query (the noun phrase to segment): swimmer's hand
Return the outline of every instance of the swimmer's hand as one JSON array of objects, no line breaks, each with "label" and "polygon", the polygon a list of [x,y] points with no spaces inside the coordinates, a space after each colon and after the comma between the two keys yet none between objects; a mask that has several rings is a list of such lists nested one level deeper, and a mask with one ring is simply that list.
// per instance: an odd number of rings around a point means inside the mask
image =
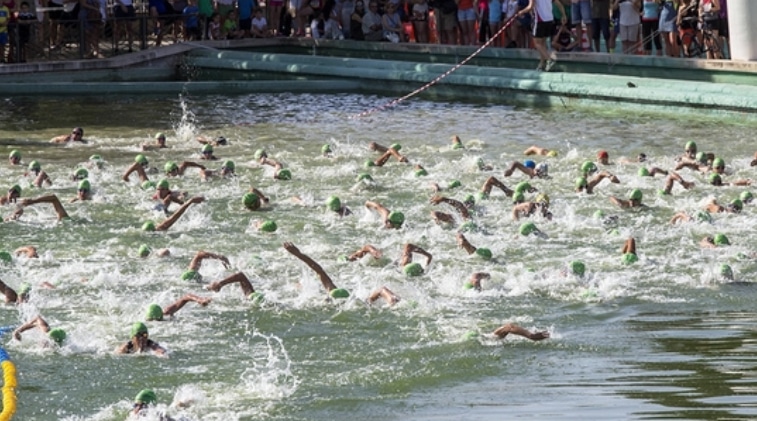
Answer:
[{"label": "swimmer's hand", "polygon": [[295,255],[301,254],[300,250],[291,242],[284,242],[283,245],[284,249],[291,253]]},{"label": "swimmer's hand", "polygon": [[[205,289],[216,292],[218,292],[222,289],[219,282],[214,282],[205,286]],[[210,299],[208,299],[206,303],[198,302],[198,303],[203,306],[207,305],[210,301]]]},{"label": "swimmer's hand", "polygon": [[528,338],[535,341],[546,339],[550,337],[550,333],[547,331],[543,331],[539,332],[535,332]]},{"label": "swimmer's hand", "polygon": [[206,200],[205,199],[205,198],[201,196],[196,196],[198,197],[193,197],[188,200],[189,203],[200,203]]},{"label": "swimmer's hand", "polygon": [[429,199],[430,203],[435,204],[435,205],[441,203],[444,199],[444,197],[437,195],[435,195]]}]

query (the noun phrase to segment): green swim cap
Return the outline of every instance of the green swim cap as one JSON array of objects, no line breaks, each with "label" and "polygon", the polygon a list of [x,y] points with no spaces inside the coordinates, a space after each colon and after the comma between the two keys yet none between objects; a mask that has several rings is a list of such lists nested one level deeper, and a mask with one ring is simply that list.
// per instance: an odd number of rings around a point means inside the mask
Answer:
[{"label": "green swim cap", "polygon": [[521,225],[519,229],[520,234],[524,236],[527,236],[531,234],[539,231],[535,224],[532,222],[526,222]]},{"label": "green swim cap", "polygon": [[138,393],[135,398],[135,403],[148,404],[154,404],[157,402],[157,398],[155,392],[149,389],[144,389]]},{"label": "green swim cap", "polygon": [[463,201],[466,204],[475,204],[476,200],[474,196],[470,194],[466,195]]},{"label": "green swim cap", "polygon": [[461,232],[470,232],[478,230],[478,226],[472,221],[467,221],[460,225],[459,230]]},{"label": "green swim cap", "polygon": [[741,211],[743,208],[743,203],[740,199],[736,198],[738,199],[733,199],[730,203],[730,205],[738,211]]},{"label": "green swim cap", "polygon": [[530,190],[531,189],[531,185],[527,182],[526,181],[522,181],[517,184],[514,190],[517,193],[523,193]]},{"label": "green swim cap", "polygon": [[452,149],[464,149],[464,144],[461,142],[454,142],[452,146]]},{"label": "green swim cap", "polygon": [[338,196],[330,196],[326,201],[326,205],[330,211],[338,212],[341,208],[341,202]]},{"label": "green swim cap", "polygon": [[102,159],[101,155],[97,154],[94,154],[89,157],[89,160],[94,161],[101,161]]},{"label": "green swim cap", "polygon": [[367,159],[364,163],[364,167],[367,168],[376,166],[373,160]]},{"label": "green swim cap", "polygon": [[468,341],[473,340],[479,337],[479,333],[475,331],[468,331],[462,336],[462,340],[464,341]]},{"label": "green swim cap", "polygon": [[179,167],[177,163],[173,161],[169,161],[164,164],[164,169],[165,173],[170,173],[176,171],[178,171]]},{"label": "green swim cap", "polygon": [[426,170],[424,169],[420,169],[416,170],[415,173],[414,173],[416,177],[424,176],[428,176],[428,174]]},{"label": "green swim cap", "polygon": [[18,295],[27,295],[31,292],[32,288],[31,284],[27,282],[22,282],[24,283],[21,283],[19,288],[18,291]]},{"label": "green swim cap", "polygon": [[139,257],[143,258],[149,256],[151,253],[151,248],[145,244],[141,244],[139,247],[138,252]]},{"label": "green swim cap", "polygon": [[685,150],[696,150],[697,148],[697,144],[693,141],[688,141],[685,145]]},{"label": "green swim cap", "polygon": [[671,195],[671,193],[670,192],[665,190],[666,189],[658,189],[657,192],[658,195],[663,196],[667,195]]},{"label": "green swim cap", "polygon": [[576,177],[575,183],[576,189],[581,189],[587,187],[588,183],[586,178],[584,177],[578,177],[577,179]]},{"label": "green swim cap", "polygon": [[717,185],[722,184],[722,180],[721,176],[717,173],[711,173],[708,178],[708,182],[709,180],[710,184]]},{"label": "green swim cap", "polygon": [[483,159],[479,157],[476,162],[476,164],[479,169],[483,169],[485,167],[485,163]]},{"label": "green swim cap", "polygon": [[729,240],[725,234],[719,233],[714,236],[714,241],[713,241],[715,245],[730,245],[730,244]]},{"label": "green swim cap", "polygon": [[632,253],[624,253],[622,257],[622,262],[625,264],[632,264],[638,261],[638,258],[636,254]]},{"label": "green swim cap", "polygon": [[558,152],[555,150],[550,150],[547,154],[548,157],[554,157],[558,156]]},{"label": "green swim cap", "polygon": [[143,334],[147,334],[148,332],[147,326],[144,323],[140,322],[136,322],[132,325],[131,332],[131,337]]},{"label": "green swim cap", "polygon": [[76,170],[74,176],[75,179],[87,179],[89,174],[87,169],[83,168],[80,168]]},{"label": "green swim cap", "polygon": [[480,257],[484,260],[489,260],[491,259],[493,255],[490,249],[486,248],[476,248],[475,253],[476,255]]},{"label": "green swim cap", "polygon": [[144,190],[149,190],[155,188],[155,182],[149,180],[145,180],[141,185],[141,188]]},{"label": "green swim cap", "polygon": [[405,217],[403,213],[398,211],[393,211],[391,212],[390,212],[387,218],[391,225],[396,226],[394,227],[399,227],[404,223]]},{"label": "green swim cap", "polygon": [[198,272],[194,270],[188,270],[184,272],[183,272],[181,276],[182,281],[183,280],[198,280],[201,278]]},{"label": "green swim cap", "polygon": [[161,138],[165,139],[166,137],[164,133],[160,132],[155,134],[155,139],[159,139]]},{"label": "green swim cap", "polygon": [[254,153],[254,157],[256,160],[260,160],[263,157],[267,157],[267,153],[262,149],[257,149]]},{"label": "green swim cap", "polygon": [[280,180],[291,180],[292,176],[291,171],[288,169],[282,169],[276,174],[276,178]]},{"label": "green swim cap", "polygon": [[722,264],[720,267],[720,275],[725,278],[728,279],[733,279],[733,272],[731,267],[727,264]]},{"label": "green swim cap", "polygon": [[168,180],[164,179],[162,179],[157,183],[156,188],[157,189],[169,189],[170,187]]},{"label": "green swim cap", "polygon": [[701,222],[712,222],[712,217],[710,213],[705,211],[698,211],[696,214],[697,219]]},{"label": "green swim cap", "polygon": [[22,188],[17,184],[15,185],[13,185],[10,190],[14,190],[17,194],[18,195],[20,196],[22,192]]},{"label": "green swim cap", "polygon": [[471,282],[467,281],[463,284],[463,288],[467,290],[470,289],[474,289],[475,287],[473,283]]},{"label": "green swim cap", "polygon": [[9,155],[9,158],[16,158],[20,159],[21,158],[21,154],[19,150],[15,149],[11,151]]},{"label": "green swim cap", "polygon": [[490,199],[489,198],[489,194],[479,191],[481,192],[477,192],[475,196],[474,202],[479,202]]},{"label": "green swim cap", "polygon": [[725,167],[725,164],[723,159],[721,158],[715,158],[713,161],[712,165],[714,168],[718,168]]},{"label": "green swim cap", "polygon": [[361,173],[356,177],[356,181],[359,182],[364,181],[362,180],[369,181],[373,181],[373,179],[371,175],[367,173]]},{"label": "green swim cap", "polygon": [[141,165],[145,166],[149,163],[146,157],[142,154],[138,154],[135,158],[135,162]]},{"label": "green swim cap", "polygon": [[523,192],[515,192],[513,195],[513,202],[517,204],[517,203],[521,203],[525,201],[525,196]]},{"label": "green swim cap", "polygon": [[402,147],[401,144],[397,143],[393,143],[389,148],[394,150],[398,152],[399,151],[400,151]]},{"label": "green swim cap", "polygon": [[649,170],[645,167],[640,167],[638,171],[638,176],[645,177],[650,176],[650,174]]},{"label": "green swim cap", "polygon": [[643,195],[640,189],[635,189],[630,192],[629,197],[630,200],[641,201],[643,196]]},{"label": "green swim cap", "polygon": [[753,200],[753,196],[751,192],[747,191],[745,191],[740,194],[740,198],[743,202],[748,203],[752,201]]},{"label": "green swim cap", "polygon": [[407,276],[411,276],[413,277],[422,275],[424,272],[423,266],[416,262],[411,262],[413,263],[406,264],[403,269],[403,271]]},{"label": "green swim cap", "polygon": [[248,300],[249,300],[256,304],[261,302],[264,301],[264,296],[262,293],[258,292],[253,292],[248,295]]},{"label": "green swim cap", "polygon": [[262,232],[267,232],[271,233],[276,231],[277,229],[277,225],[275,221],[271,220],[266,220],[260,225],[259,230],[264,231]]},{"label": "green swim cap", "polygon": [[583,262],[577,261],[572,261],[570,264],[570,268],[572,273],[578,276],[583,276],[585,273],[585,265]]},{"label": "green swim cap", "polygon": [[589,161],[585,161],[581,166],[580,168],[582,173],[586,174],[595,172],[597,169],[596,165],[593,162]]},{"label": "green swim cap", "polygon": [[234,162],[230,160],[226,160],[221,167],[229,171],[234,172],[235,170],[235,164]]},{"label": "green swim cap", "polygon": [[697,153],[695,157],[696,159],[699,163],[706,164],[707,162],[707,156],[703,151],[702,153],[701,151]]},{"label": "green swim cap", "polygon": [[91,188],[90,182],[89,181],[85,179],[86,180],[81,180],[78,185],[78,190],[82,190],[89,191]]},{"label": "green swim cap", "polygon": [[147,309],[145,316],[145,320],[150,321],[159,321],[163,320],[163,311],[161,307],[157,304],[150,304]]},{"label": "green swim cap", "polygon": [[458,180],[452,180],[454,181],[449,182],[447,187],[448,189],[452,189],[457,188],[462,186],[462,183]]},{"label": "green swim cap", "polygon": [[1,260],[7,263],[11,263],[12,261],[12,257],[10,253],[6,251],[0,251],[0,260]]},{"label": "green swim cap", "polygon": [[62,345],[67,336],[66,332],[63,329],[59,328],[53,328],[48,332],[48,336],[59,346],[63,346]]},{"label": "green swim cap", "polygon": [[346,289],[340,288],[335,288],[329,292],[329,295],[333,298],[347,298],[349,297],[349,293]]},{"label": "green swim cap", "polygon": [[201,152],[204,153],[211,153],[213,152],[213,148],[212,145],[208,144],[206,144],[202,147]]},{"label": "green swim cap", "polygon": [[156,229],[155,223],[152,221],[146,221],[142,226],[142,230],[145,231],[155,231]]},{"label": "green swim cap", "polygon": [[39,171],[41,170],[41,166],[39,162],[35,160],[34,160],[29,163],[28,168],[29,171]]},{"label": "green swim cap", "polygon": [[243,205],[247,208],[251,209],[260,205],[260,199],[258,195],[253,193],[249,193],[244,194],[243,197]]},{"label": "green swim cap", "polygon": [[598,210],[597,209],[593,215],[593,217],[596,219],[603,219],[605,216],[605,214],[603,210],[599,209]]},{"label": "green swim cap", "polygon": [[321,148],[321,153],[324,154],[331,153],[332,151],[332,150],[329,144],[324,144]]}]

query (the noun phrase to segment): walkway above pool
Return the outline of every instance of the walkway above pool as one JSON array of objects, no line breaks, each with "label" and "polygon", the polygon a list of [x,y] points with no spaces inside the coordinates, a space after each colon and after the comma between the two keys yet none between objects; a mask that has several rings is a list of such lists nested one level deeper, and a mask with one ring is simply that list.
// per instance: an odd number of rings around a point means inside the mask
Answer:
[{"label": "walkway above pool", "polygon": [[[0,67],[0,92],[7,95],[52,94],[111,94],[230,93],[291,91],[302,92],[368,92],[394,96],[402,96],[430,82],[475,51],[473,47],[340,41],[321,41],[309,39],[271,39],[267,40],[215,41],[178,44],[102,60],[8,65]],[[678,111],[757,115],[757,63],[747,62],[693,60],[586,53],[562,54],[554,72],[535,72],[536,56],[534,51],[487,48],[467,64],[434,86],[422,92],[421,97],[448,100],[480,101],[533,106],[575,106],[628,107],[646,110],[661,108]]]}]

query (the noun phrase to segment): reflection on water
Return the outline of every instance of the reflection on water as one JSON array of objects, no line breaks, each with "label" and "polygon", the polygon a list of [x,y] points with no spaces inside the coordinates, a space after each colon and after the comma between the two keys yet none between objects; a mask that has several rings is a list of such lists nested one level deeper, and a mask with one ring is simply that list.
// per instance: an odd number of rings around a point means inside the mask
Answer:
[{"label": "reflection on water", "polygon": [[[31,331],[20,343],[4,338],[19,369],[19,420],[120,420],[126,418],[131,398],[144,387],[157,389],[160,410],[189,420],[318,419],[494,419],[525,417],[545,419],[748,418],[754,415],[752,313],[757,291],[751,285],[757,241],[747,228],[755,223],[753,204],[740,215],[716,215],[712,223],[668,224],[674,211],[694,212],[713,198],[725,203],[747,188],[707,186],[705,175],[682,172],[697,188],[658,197],[663,179],[637,176],[638,163],[607,166],[622,182],[601,184],[594,195],[576,194],[573,186],[581,164],[606,148],[614,161],[646,152],[654,166],[672,169],[685,141],[696,139],[701,149],[723,154],[732,177],[752,178],[753,127],[743,121],[691,120],[689,116],[604,114],[416,101],[354,121],[348,117],[387,101],[376,96],[284,94],[166,98],[11,98],[0,111],[0,146],[22,149],[24,163],[37,159],[55,182],[42,190],[32,188],[23,168],[0,165],[0,177],[9,186],[19,182],[26,198],[51,192],[65,199],[76,195],[71,173],[94,153],[104,156],[104,168],[89,168],[95,196],[92,202],[64,204],[72,219],[58,224],[50,207],[30,207],[19,222],[0,224],[6,250],[30,243],[40,247],[40,260],[19,258],[3,268],[2,280],[16,288],[25,280],[35,285],[30,303],[0,311],[0,325],[14,325],[40,314],[69,333],[69,342],[60,351],[42,347],[43,335]],[[463,187],[443,193],[458,199],[478,191],[486,178],[494,175],[511,187],[526,177],[503,178],[502,171],[533,143],[558,150],[559,156],[534,158],[549,164],[550,180],[532,179],[532,185],[550,196],[554,221],[533,218],[546,238],[521,237],[511,215],[511,199],[499,192],[477,203],[474,218],[479,229],[466,235],[473,244],[491,249],[495,258],[487,262],[465,254],[456,246],[455,229],[436,226],[429,217],[431,210],[451,211],[429,203],[432,181],[444,187],[458,179]],[[136,180],[122,182],[121,175],[156,132],[167,133],[169,149],[147,153],[156,181],[165,161],[198,160],[197,135],[227,137],[231,145],[216,148],[215,155],[236,161],[237,178],[202,182],[194,171],[169,180],[171,188],[207,197],[166,233],[143,233],[139,227],[146,221],[166,218]],[[189,303],[172,321],[149,323],[151,337],[170,349],[170,359],[112,355],[149,303],[169,304],[188,291],[214,298],[206,308]],[[220,279],[239,269],[266,298],[262,306],[251,305],[234,285],[214,294],[180,277],[199,248],[228,255],[232,270],[212,261],[202,266],[203,282]],[[291,240],[317,261],[352,298],[337,304],[325,302],[319,278],[280,247]],[[377,158],[365,145],[401,143],[403,153],[426,168],[430,176],[418,178],[409,166],[392,161],[383,168],[364,168],[364,161]],[[396,265],[402,246],[412,241],[435,255],[426,275],[407,279]],[[536,343],[519,338],[495,340],[487,334],[506,321],[551,332],[552,339]],[[385,231],[378,217],[364,209],[365,200],[377,200],[406,214],[403,230]],[[258,166],[253,152],[260,147],[293,172],[292,181],[274,181],[271,168]],[[610,203],[609,195],[626,196],[631,188],[642,189],[648,209],[622,212]],[[384,284],[404,298],[394,309],[364,303],[371,291]],[[245,211],[240,196],[253,185],[272,199],[265,212]],[[46,141],[75,127],[83,126],[89,144],[52,148]],[[337,257],[351,253],[368,242],[385,252],[383,261],[344,262]],[[627,236],[637,237],[640,261],[631,267],[620,263],[620,248]],[[726,233],[733,244],[728,248],[701,250],[698,240],[716,232]],[[335,194],[355,213],[343,219],[324,210],[324,200]],[[138,260],[135,250],[142,244],[171,250],[172,258]],[[479,270],[492,274],[480,293],[462,288],[463,281]],[[254,222],[274,218],[280,228],[274,235],[256,231]],[[738,283],[725,284],[717,270],[723,262],[732,265]],[[585,277],[564,275],[572,259],[586,262]],[[450,150],[451,135],[462,137],[466,150]],[[361,171],[373,175],[372,185],[354,181]],[[321,145],[329,143],[334,151],[332,159],[320,156]],[[593,216],[598,209],[615,219],[608,225]],[[494,166],[493,171],[479,171],[478,158]],[[41,288],[43,279],[56,288]],[[480,336],[464,340],[471,330]]]}]

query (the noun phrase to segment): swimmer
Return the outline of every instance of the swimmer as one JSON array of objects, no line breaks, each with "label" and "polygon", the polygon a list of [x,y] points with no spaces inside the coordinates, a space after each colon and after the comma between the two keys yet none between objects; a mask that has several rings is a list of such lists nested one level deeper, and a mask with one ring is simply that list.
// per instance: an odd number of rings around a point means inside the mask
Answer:
[{"label": "swimmer", "polygon": [[615,196],[610,196],[610,201],[617,206],[621,208],[634,208],[646,206],[642,202],[643,194],[640,189],[633,189],[629,194],[629,199],[627,200],[621,199]]},{"label": "swimmer", "polygon": [[693,215],[688,214],[688,213],[683,211],[679,211],[674,214],[670,221],[670,223],[674,225],[678,223],[683,223],[695,221],[712,222],[712,218],[708,212],[698,211]]},{"label": "swimmer", "polygon": [[21,186],[17,185],[13,185],[7,192],[6,196],[0,196],[0,205],[6,205],[12,203],[16,203],[22,192]]},{"label": "swimmer", "polygon": [[467,289],[473,289],[477,291],[482,291],[481,282],[482,280],[491,278],[491,274],[484,272],[476,272],[471,275],[468,281],[465,282],[464,287]]},{"label": "swimmer", "polygon": [[122,180],[128,182],[131,174],[135,172],[137,173],[141,183],[149,181],[149,177],[147,176],[146,169],[149,165],[149,162],[146,157],[142,154],[138,154],[135,158],[134,162],[125,172],[122,177]]},{"label": "swimmer", "polygon": [[236,176],[235,171],[235,166],[234,162],[230,160],[226,160],[222,165],[222,167],[218,170],[200,169],[200,176],[203,181],[208,181],[218,176],[223,178]]},{"label": "swimmer", "polygon": [[637,174],[642,177],[653,177],[659,174],[667,176],[668,175],[668,171],[657,167],[652,167],[648,169],[647,167],[641,166],[638,171]]},{"label": "swimmer", "polygon": [[201,279],[199,272],[200,269],[204,260],[209,259],[219,260],[226,269],[230,269],[231,265],[227,257],[223,255],[202,250],[200,250],[195,255],[191,261],[187,270],[181,276],[183,280]]},{"label": "swimmer", "polygon": [[31,329],[37,328],[48,336],[56,346],[61,346],[66,338],[66,332],[60,328],[51,329],[49,325],[42,316],[38,316],[24,324],[13,331],[13,337],[20,342],[22,339],[22,333]]},{"label": "swimmer", "polygon": [[487,248],[478,248],[472,245],[462,233],[458,232],[456,235],[457,245],[462,248],[470,255],[476,254],[485,260],[491,259],[492,255],[491,251]]},{"label": "swimmer", "polygon": [[206,137],[202,136],[198,136],[196,140],[200,143],[204,145],[220,146],[224,146],[228,145],[228,141],[225,137],[221,136],[219,136],[214,139],[210,139]]},{"label": "swimmer", "polygon": [[714,164],[721,164],[722,162],[724,168],[724,162],[721,160],[715,163],[715,158],[710,159],[710,157],[703,152],[699,152],[695,155],[695,159],[691,160],[687,158],[682,158],[680,162],[675,166],[675,171],[685,168],[701,172],[702,173],[706,173],[713,170]]},{"label": "swimmer", "polygon": [[600,150],[597,154],[597,160],[600,164],[605,165],[612,165],[612,164],[609,160],[609,156],[608,152],[604,150]]},{"label": "swimmer", "polygon": [[407,158],[399,153],[396,149],[390,147],[380,157],[373,162],[373,166],[381,167],[385,165],[389,158],[394,157],[396,158],[398,162],[405,163],[409,162]]},{"label": "swimmer", "polygon": [[505,338],[508,334],[512,334],[524,337],[533,341],[539,341],[550,337],[549,331],[545,331],[533,332],[511,323],[508,323],[496,329],[493,334],[499,338]]},{"label": "swimmer", "polygon": [[238,272],[219,281],[213,282],[205,287],[208,290],[218,292],[224,287],[231,284],[238,283],[244,296],[251,300],[261,300],[263,295],[255,291],[247,276],[242,272]]},{"label": "swimmer", "polygon": [[368,302],[370,305],[382,297],[387,304],[387,305],[392,306],[399,302],[402,299],[394,293],[385,286],[384,286],[373,291],[369,297]]},{"label": "swimmer", "polygon": [[642,163],[647,161],[647,155],[644,153],[639,153],[635,159],[631,159],[623,157],[619,158],[618,162],[621,164]]},{"label": "swimmer", "polygon": [[416,177],[424,176],[428,176],[428,173],[422,165],[418,164],[416,164],[413,169]]},{"label": "swimmer", "polygon": [[167,317],[171,317],[181,309],[189,302],[194,302],[202,307],[206,307],[212,300],[209,298],[202,297],[192,294],[186,294],[178,300],[163,309],[158,304],[150,304],[147,309],[145,316],[146,321],[161,321]]},{"label": "swimmer", "polygon": [[720,246],[730,245],[729,239],[723,233],[719,233],[714,236],[707,236],[702,239],[699,244],[701,248],[716,248]]},{"label": "swimmer", "polygon": [[440,187],[438,183],[431,183],[430,186],[433,192],[433,193],[437,194],[444,190],[451,190],[462,186],[462,183],[458,180],[454,180],[450,182],[449,182],[445,188]]},{"label": "swimmer", "polygon": [[6,303],[13,303],[20,304],[28,301],[31,290],[31,285],[25,282],[20,285],[18,292],[10,287],[1,280],[0,281],[0,292],[4,295]]},{"label": "swimmer", "polygon": [[26,207],[41,203],[47,203],[52,204],[57,215],[58,221],[69,217],[58,197],[54,193],[49,195],[42,196],[35,198],[22,199],[19,206],[13,216],[13,220],[17,220],[23,213]]},{"label": "swimmer", "polygon": [[251,187],[248,193],[243,196],[243,203],[245,207],[249,210],[258,210],[261,206],[261,199],[265,204],[269,203],[269,198],[265,196],[262,192],[254,187]]},{"label": "swimmer", "polygon": [[36,187],[40,188],[44,182],[49,186],[53,184],[46,172],[42,171],[40,163],[35,160],[30,162],[28,168],[28,172],[23,175],[27,176],[33,174],[35,178],[32,184]]},{"label": "swimmer", "polygon": [[558,155],[558,153],[556,150],[552,150],[534,145],[535,146],[531,146],[524,151],[524,155],[528,156],[535,155],[554,157]]},{"label": "swimmer", "polygon": [[480,189],[482,196],[488,198],[490,194],[493,187],[497,187],[503,191],[507,197],[512,197],[515,192],[506,186],[506,185],[496,178],[490,175]]},{"label": "swimmer", "polygon": [[397,143],[393,144],[388,147],[381,145],[375,142],[370,142],[368,146],[368,149],[379,153],[382,154],[386,153],[391,147],[391,149],[395,149],[398,151],[402,148],[400,147],[402,146]]},{"label": "swimmer", "polygon": [[672,189],[674,184],[677,182],[685,189],[688,190],[695,186],[694,182],[687,181],[682,178],[678,173],[673,172],[668,175],[664,189],[661,192],[662,194],[667,195],[671,194]]},{"label": "swimmer", "polygon": [[711,185],[719,187],[724,186],[751,186],[751,180],[747,179],[740,179],[730,182],[724,182],[720,174],[714,172],[709,175],[708,180]]},{"label": "swimmer", "polygon": [[755,152],[755,153],[751,162],[750,161],[750,166],[757,166],[757,152]]},{"label": "swimmer", "polygon": [[355,261],[360,259],[369,253],[375,259],[379,259],[383,256],[382,252],[373,246],[369,244],[367,244],[355,252],[345,258],[348,261]]},{"label": "swimmer", "polygon": [[9,164],[14,166],[19,165],[21,165],[21,162],[22,156],[19,150],[15,149],[10,152],[9,157]]},{"label": "swimmer", "polygon": [[616,176],[609,172],[604,170],[594,176],[591,180],[587,181],[587,179],[585,175],[577,178],[575,184],[576,188],[576,192],[584,191],[588,194],[594,194],[593,189],[602,181],[607,179],[616,184],[621,182]]},{"label": "swimmer", "polygon": [[146,325],[141,322],[136,322],[132,325],[131,332],[131,339],[116,350],[116,353],[120,354],[141,353],[148,351],[151,351],[158,355],[162,356],[166,356],[166,350],[157,343],[149,339],[149,333]]},{"label": "swimmer", "polygon": [[638,258],[636,251],[636,245],[635,238],[629,237],[624,243],[624,245],[621,251],[622,255],[623,263],[630,264],[636,262]]},{"label": "swimmer", "polygon": [[397,229],[401,228],[404,222],[405,218],[403,213],[396,211],[390,211],[384,206],[377,202],[370,201],[366,201],[365,206],[366,208],[374,210],[380,214],[383,220],[384,226],[386,228],[390,228]]},{"label": "swimmer", "polygon": [[464,220],[470,220],[471,216],[467,208],[464,203],[459,201],[455,199],[449,198],[443,196],[435,195],[430,200],[430,204],[437,205],[441,203],[445,203],[451,206],[459,213],[460,217]]},{"label": "swimmer", "polygon": [[[402,254],[399,263],[399,265],[407,274],[408,270],[407,266],[413,263],[413,253],[417,253],[422,255],[426,257],[426,270],[434,257],[431,254],[422,248],[413,244],[407,243],[402,247]],[[418,269],[420,269],[422,274],[424,269],[422,267]]]},{"label": "swimmer", "polygon": [[452,143],[451,147],[453,150],[456,149],[465,149],[465,147],[463,143],[460,138],[456,135],[453,135],[451,139]]},{"label": "swimmer", "polygon": [[197,196],[199,197],[193,197],[188,200],[168,218],[164,221],[156,226],[152,221],[148,221],[143,224],[142,229],[145,231],[164,231],[168,230],[171,226],[175,224],[178,220],[186,211],[192,204],[199,203],[203,202],[206,198]]},{"label": "swimmer", "polygon": [[743,208],[743,202],[739,199],[733,199],[728,205],[724,206],[718,204],[716,200],[712,199],[704,208],[704,210],[710,213],[740,213]]},{"label": "swimmer", "polygon": [[691,162],[697,160],[697,156],[698,150],[696,142],[692,141],[688,141],[685,145],[684,150],[684,154],[676,159],[680,161],[686,161]]},{"label": "swimmer", "polygon": [[[153,250],[145,244],[141,244],[139,248],[137,253],[140,258],[146,258],[153,254]],[[171,254],[170,249],[166,248],[162,248],[155,251],[154,254],[155,256],[160,258],[165,257],[169,257]]]},{"label": "swimmer", "polygon": [[37,249],[36,247],[30,245],[28,246],[23,246],[19,247],[15,250],[14,251],[15,256],[25,256],[28,258],[38,258]]},{"label": "swimmer", "polygon": [[512,163],[510,167],[504,172],[504,176],[508,177],[512,175],[515,169],[517,169],[531,178],[537,177],[540,178],[548,178],[548,165],[545,163],[541,163],[537,165],[531,160],[527,160],[522,163],[516,161]]},{"label": "swimmer", "polygon": [[178,176],[183,175],[187,168],[199,168],[201,173],[207,168],[204,165],[190,161],[183,161],[180,165],[173,161],[169,161],[164,164],[164,171],[166,176]]},{"label": "swimmer", "polygon": [[160,149],[167,148],[166,141],[166,137],[164,133],[157,133],[154,138],[156,142],[152,143],[145,143],[141,145],[142,150],[145,151],[157,150]]},{"label": "swimmer", "polygon": [[262,157],[259,161],[261,165],[266,165],[274,167],[274,174],[273,178],[280,180],[291,180],[291,171],[284,168],[283,164],[275,160],[266,157]]},{"label": "swimmer", "polygon": [[[145,415],[140,413],[147,409],[149,405],[153,405],[157,403],[157,398],[155,393],[150,389],[143,389],[136,395],[133,407],[132,413],[135,415]],[[158,419],[160,421],[174,421],[174,419],[161,413]]]},{"label": "swimmer", "polygon": [[213,152],[214,152],[213,147],[211,144],[205,144],[201,149],[201,154],[200,159],[205,160],[218,160],[219,158],[214,155]]},{"label": "swimmer", "polygon": [[304,254],[291,242],[285,242],[283,245],[284,249],[307,265],[310,269],[314,271],[320,279],[322,285],[327,291],[332,298],[347,298],[349,295],[348,291],[337,287],[329,276],[320,265],[308,256]]},{"label": "swimmer", "polygon": [[68,203],[73,203],[79,201],[92,200],[91,186],[89,181],[85,179],[80,181],[77,187],[77,196],[71,199]]},{"label": "swimmer", "polygon": [[513,220],[517,221],[522,217],[531,217],[538,209],[543,217],[548,220],[552,220],[553,215],[549,210],[549,197],[543,193],[537,196],[535,200],[521,203],[514,205],[511,213]]},{"label": "swimmer", "polygon": [[76,142],[87,143],[83,138],[84,130],[80,127],[75,127],[70,134],[66,135],[60,135],[53,138],[50,142],[57,144],[62,144],[70,142]]},{"label": "swimmer", "polygon": [[350,209],[346,205],[342,205],[341,200],[336,196],[330,196],[326,201],[326,207],[331,211],[337,213],[340,217],[351,215],[352,213]]}]

